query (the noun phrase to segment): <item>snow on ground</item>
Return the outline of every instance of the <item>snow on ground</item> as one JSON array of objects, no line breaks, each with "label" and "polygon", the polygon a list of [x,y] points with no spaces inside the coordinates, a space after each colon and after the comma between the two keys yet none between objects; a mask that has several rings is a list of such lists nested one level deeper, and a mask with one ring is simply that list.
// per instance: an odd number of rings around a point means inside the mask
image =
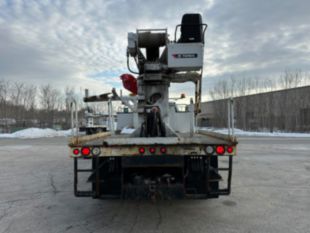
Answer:
[{"label": "snow on ground", "polygon": [[36,138],[49,137],[66,136],[70,136],[72,131],[71,130],[63,130],[57,131],[53,129],[47,128],[43,129],[37,128],[29,128],[27,129],[22,130],[9,134],[0,134],[0,138]]},{"label": "snow on ground", "polygon": [[[59,131],[48,128],[43,129],[37,128],[30,128],[22,130],[14,132],[16,133],[6,134],[0,134],[0,138],[39,138],[46,137],[71,136],[71,129],[69,130],[61,130]],[[244,131],[240,129],[235,129],[234,132],[236,136],[253,136],[276,137],[310,137],[310,133],[294,133],[276,132],[270,133],[272,132],[262,132]],[[196,128],[198,129],[210,131],[218,133],[227,134],[228,134],[228,129],[209,128],[199,127],[201,128]],[[121,134],[129,134],[133,133],[134,129],[128,128],[124,128],[121,132]]]},{"label": "snow on ground", "polygon": [[124,127],[121,131],[121,134],[132,134],[135,130],[136,129],[130,128],[125,127],[125,129]]},{"label": "snow on ground", "polygon": [[[234,134],[237,136],[254,136],[273,137],[310,137],[310,133],[291,133],[276,131],[278,132],[262,132],[248,131],[244,131],[240,129],[236,129],[235,127],[234,132]],[[218,133],[227,134],[228,134],[228,129],[226,128],[220,128],[222,129],[217,128],[213,128],[199,127],[201,128],[196,128],[198,129],[210,131]]]}]

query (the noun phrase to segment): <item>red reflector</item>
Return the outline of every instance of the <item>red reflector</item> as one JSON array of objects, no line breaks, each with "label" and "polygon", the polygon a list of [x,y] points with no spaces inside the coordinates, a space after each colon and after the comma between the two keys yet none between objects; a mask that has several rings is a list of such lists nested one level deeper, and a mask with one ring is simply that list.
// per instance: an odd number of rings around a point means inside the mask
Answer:
[{"label": "red reflector", "polygon": [[216,149],[216,153],[220,155],[223,155],[225,152],[225,147],[223,146],[217,146]]},{"label": "red reflector", "polygon": [[232,146],[228,146],[227,149],[228,154],[229,153],[233,153],[233,147]]},{"label": "red reflector", "polygon": [[164,154],[165,152],[166,154],[167,150],[165,147],[161,147],[160,150],[160,152]]},{"label": "red reflector", "polygon": [[89,147],[83,147],[81,150],[82,155],[87,156],[91,153],[89,152],[91,152]]},{"label": "red reflector", "polygon": [[140,147],[139,150],[140,155],[141,154],[145,153],[145,148],[144,147]]},{"label": "red reflector", "polygon": [[74,155],[78,155],[80,151],[78,150],[80,149],[74,149],[73,152]]},{"label": "red reflector", "polygon": [[149,149],[150,154],[151,153],[155,153],[156,149],[152,147],[150,148]]}]

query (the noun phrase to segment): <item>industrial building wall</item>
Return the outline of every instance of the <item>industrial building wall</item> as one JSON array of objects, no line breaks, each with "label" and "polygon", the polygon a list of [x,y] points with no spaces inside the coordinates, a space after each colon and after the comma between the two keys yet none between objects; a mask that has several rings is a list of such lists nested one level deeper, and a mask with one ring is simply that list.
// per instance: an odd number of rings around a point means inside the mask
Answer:
[{"label": "industrial building wall", "polygon": [[[246,130],[282,131],[293,132],[310,132],[310,86],[296,88],[259,94],[245,96],[234,98],[235,127]],[[227,127],[227,99],[202,103],[202,117],[199,121],[199,126],[220,127]]]}]

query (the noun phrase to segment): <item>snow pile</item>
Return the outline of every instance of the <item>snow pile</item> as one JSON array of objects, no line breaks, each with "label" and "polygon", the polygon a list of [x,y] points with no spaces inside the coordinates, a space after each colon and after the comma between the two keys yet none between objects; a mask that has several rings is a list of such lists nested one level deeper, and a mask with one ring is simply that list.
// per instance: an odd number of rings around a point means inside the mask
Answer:
[{"label": "snow pile", "polygon": [[[272,137],[310,137],[310,133],[290,133],[275,131],[277,132],[260,132],[250,131],[246,131],[239,129],[235,128],[234,130],[234,134],[237,136],[253,136]],[[211,128],[201,127],[196,129],[200,130],[198,129],[203,130],[210,131],[223,134],[228,134],[228,129],[226,128],[220,128],[222,129],[216,128]]]},{"label": "snow pile", "polygon": [[71,130],[62,130],[58,131],[48,128],[43,129],[37,128],[30,128],[22,130],[9,134],[0,134],[0,138],[34,138],[49,137],[66,136],[70,136],[72,131]]},{"label": "snow pile", "polygon": [[125,129],[124,127],[121,131],[121,134],[132,134],[135,130],[136,129],[130,128],[125,127]]}]

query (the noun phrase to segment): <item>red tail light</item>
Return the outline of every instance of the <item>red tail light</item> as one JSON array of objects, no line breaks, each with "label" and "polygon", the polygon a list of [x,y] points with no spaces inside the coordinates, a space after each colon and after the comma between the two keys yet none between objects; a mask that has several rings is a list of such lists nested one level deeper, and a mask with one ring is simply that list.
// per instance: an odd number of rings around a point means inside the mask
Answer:
[{"label": "red tail light", "polygon": [[150,153],[155,153],[156,149],[152,147],[150,147],[149,150]]},{"label": "red tail light", "polygon": [[234,148],[232,146],[228,146],[227,148],[227,152],[231,154],[232,152],[233,154]]},{"label": "red tail light", "polygon": [[161,147],[160,150],[161,153],[164,154],[168,151],[167,150],[165,147]]},{"label": "red tail light", "polygon": [[142,154],[146,153],[145,152],[145,148],[144,147],[140,147],[139,149],[139,153]]},{"label": "red tail light", "polygon": [[80,152],[80,150],[76,148],[77,149],[73,149],[73,153],[74,155],[78,155]]},{"label": "red tail light", "polygon": [[88,156],[89,155],[91,151],[89,147],[83,147],[81,150],[81,154],[84,156]]},{"label": "red tail light", "polygon": [[216,153],[219,155],[223,155],[225,152],[225,147],[220,145],[221,146],[217,146],[216,149]]}]

